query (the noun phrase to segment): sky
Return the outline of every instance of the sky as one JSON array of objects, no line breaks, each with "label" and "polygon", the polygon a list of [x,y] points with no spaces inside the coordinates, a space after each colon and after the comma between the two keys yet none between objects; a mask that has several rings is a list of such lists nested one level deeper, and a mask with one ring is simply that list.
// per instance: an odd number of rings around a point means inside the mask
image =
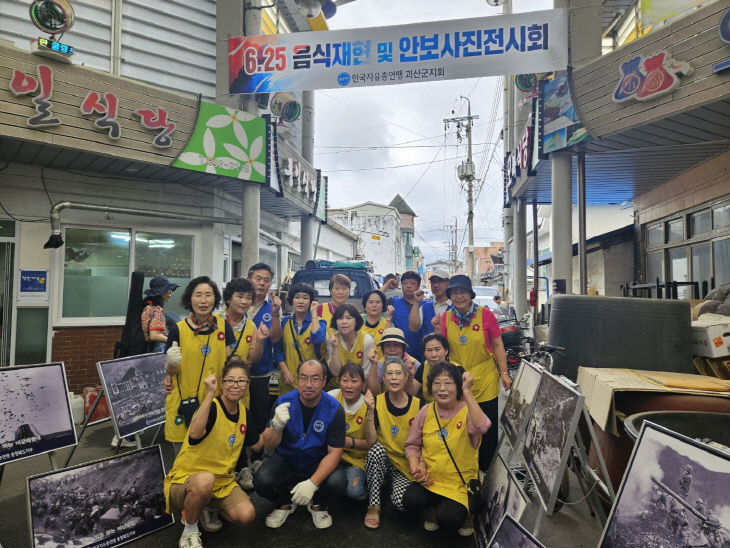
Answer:
[{"label": "sky", "polygon": [[[493,241],[502,241],[502,162],[504,154],[499,137],[502,126],[502,82],[499,76],[447,81],[341,89],[319,90],[315,92],[315,147],[314,163],[329,179],[329,207],[338,208],[370,201],[388,204],[398,192],[417,214],[414,245],[419,247],[427,264],[447,257],[448,225],[457,225],[460,250],[466,245],[467,193],[456,175],[456,167],[466,159],[467,151],[465,134],[459,144],[454,124],[445,133],[443,118],[467,115],[467,102],[460,95],[470,98],[472,114],[480,116],[473,126],[473,159],[476,169],[474,219],[475,246],[488,246]],[[501,15],[501,8],[491,6],[484,0],[356,0],[339,7],[335,16],[327,21],[331,30]],[[514,13],[552,8],[552,0],[514,0]]]}]

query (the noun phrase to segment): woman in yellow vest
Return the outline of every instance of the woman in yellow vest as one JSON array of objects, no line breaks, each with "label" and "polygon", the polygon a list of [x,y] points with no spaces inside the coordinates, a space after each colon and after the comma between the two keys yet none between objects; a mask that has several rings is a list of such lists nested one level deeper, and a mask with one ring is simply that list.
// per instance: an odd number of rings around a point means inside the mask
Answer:
[{"label": "woman in yellow vest", "polygon": [[362,368],[358,365],[349,363],[342,367],[340,378],[340,388],[328,391],[330,395],[337,399],[344,409],[346,421],[345,430],[345,446],[341,461],[348,483],[346,493],[348,497],[358,500],[364,500],[367,494],[366,485],[365,462],[367,451],[376,442],[376,433],[374,419],[374,411],[375,401],[370,390],[363,396],[363,389],[365,385],[365,377]]},{"label": "woman in yellow vest", "polygon": [[288,295],[288,303],[293,309],[293,313],[281,319],[282,338],[275,348],[275,360],[279,367],[279,397],[295,389],[297,371],[300,364],[311,359],[320,359],[320,347],[326,340],[326,323],[317,316],[319,305],[315,299],[315,290],[311,285],[304,283],[297,283],[292,286]]},{"label": "woman in yellow vest", "polygon": [[366,293],[362,299],[364,314],[362,315],[364,323],[362,329],[366,333],[370,334],[373,338],[378,354],[378,358],[382,362],[384,358],[383,352],[379,345],[385,329],[392,327],[392,306],[384,317],[383,314],[387,307],[387,301],[384,293],[378,290],[373,290]]},{"label": "woman in yellow vest", "polygon": [[367,480],[369,505],[364,521],[365,528],[376,529],[380,524],[381,490],[387,475],[390,479],[392,488],[391,495],[391,502],[399,511],[405,509],[402,503],[403,495],[413,479],[405,453],[405,444],[411,425],[421,406],[420,399],[409,394],[405,390],[408,374],[407,367],[399,357],[390,357],[385,359],[384,370],[384,382],[385,392],[377,396],[375,404],[375,426],[377,430],[377,443],[368,451],[365,465]]},{"label": "woman in yellow vest", "polygon": [[[505,391],[510,389],[512,382],[507,369],[506,356],[499,326],[494,314],[486,307],[478,306],[473,301],[475,295],[469,277],[460,274],[451,278],[446,293],[454,307],[442,314],[440,331],[447,339],[450,350],[450,359],[459,364],[472,375],[474,384],[473,393],[480,406],[493,425],[498,423],[498,398],[500,390],[500,380]],[[497,427],[487,430],[479,451],[479,470],[487,471],[497,446]]]},{"label": "woman in yellow vest", "polygon": [[329,379],[327,386],[327,390],[339,387],[339,377],[342,366],[349,362],[360,365],[364,372],[367,386],[374,395],[380,392],[380,382],[378,376],[378,360],[372,337],[362,331],[363,320],[355,306],[350,304],[343,304],[337,309],[332,317],[330,325],[334,331],[327,338],[327,348]]},{"label": "woman in yellow vest", "polygon": [[413,422],[405,446],[405,453],[408,460],[409,470],[415,481],[407,488],[403,498],[403,504],[408,511],[417,512],[429,510],[423,527],[428,531],[434,531],[440,528],[457,531],[459,535],[468,536],[474,534],[469,514],[467,486],[470,480],[478,478],[478,450],[482,436],[492,424],[480,407],[472,391],[474,380],[470,373],[446,361],[433,365],[426,381],[435,400],[421,409]]},{"label": "woman in yellow vest", "polygon": [[[427,335],[422,339],[421,347],[425,360],[421,367],[415,373],[414,378],[409,388],[409,392],[413,391],[414,395],[418,395],[427,403],[434,401],[434,399],[428,388],[426,381],[432,365],[445,361],[449,361],[449,344],[446,338],[441,333],[435,332]],[[450,362],[455,365],[459,365],[458,363]]]},{"label": "woman in yellow vest", "polygon": [[168,513],[182,511],[182,522],[184,529],[179,542],[180,546],[201,547],[198,519],[206,506],[218,508],[226,520],[234,523],[245,524],[253,521],[255,514],[254,506],[246,494],[235,482],[234,469],[243,448],[250,445],[255,450],[259,450],[264,446],[249,420],[247,408],[240,401],[248,389],[249,375],[247,368],[240,365],[226,365],[222,371],[222,391],[219,397],[214,397],[219,390],[218,375],[210,374],[204,380],[205,395],[198,409],[193,416],[183,446],[164,482]]},{"label": "woman in yellow vest", "polygon": [[342,274],[334,274],[329,281],[329,289],[331,302],[319,305],[317,312],[318,317],[326,321],[327,326],[327,335],[329,335],[334,331],[335,327],[330,327],[332,318],[338,307],[347,303],[352,283],[348,277]]}]

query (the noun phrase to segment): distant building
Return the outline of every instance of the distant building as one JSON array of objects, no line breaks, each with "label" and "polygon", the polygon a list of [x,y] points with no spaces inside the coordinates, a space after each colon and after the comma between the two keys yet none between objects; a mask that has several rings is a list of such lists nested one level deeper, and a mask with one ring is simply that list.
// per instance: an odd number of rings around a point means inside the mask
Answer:
[{"label": "distant building", "polygon": [[[474,247],[474,258],[475,264],[474,273],[477,280],[489,272],[494,268],[494,263],[492,255],[499,255],[503,252],[504,242],[491,242],[491,246],[486,246]],[[468,248],[465,247],[463,251],[466,272],[470,272],[470,256]]]},{"label": "distant building", "polygon": [[396,209],[400,215],[400,232],[402,236],[403,252],[405,260],[405,270],[418,270],[418,266],[414,263],[414,257],[419,253],[414,254],[414,248],[413,244],[414,236],[414,223],[416,214],[398,193],[389,204]]}]

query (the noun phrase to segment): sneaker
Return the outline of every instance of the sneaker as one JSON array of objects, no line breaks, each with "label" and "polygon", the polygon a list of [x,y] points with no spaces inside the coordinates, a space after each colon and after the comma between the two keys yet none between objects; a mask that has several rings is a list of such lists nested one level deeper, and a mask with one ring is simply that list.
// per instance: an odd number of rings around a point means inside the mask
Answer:
[{"label": "sneaker", "polygon": [[426,517],[423,525],[425,530],[430,532],[437,531],[440,527],[437,521],[435,509],[431,509],[428,513]]},{"label": "sneaker", "polygon": [[285,505],[272,511],[266,518],[265,523],[267,527],[272,528],[278,528],[284,524],[288,517],[290,515],[296,510],[297,505],[293,503],[289,505]]},{"label": "sneaker", "polygon": [[236,476],[236,481],[242,489],[246,491],[254,489],[253,480],[253,475],[249,467],[245,467],[240,470]]},{"label": "sneaker", "polygon": [[123,448],[128,448],[137,447],[136,441],[128,440],[122,437],[121,444],[119,444],[119,439],[116,433],[113,437],[110,446],[116,449],[118,445]]},{"label": "sneaker", "polygon": [[458,535],[466,537],[473,535],[474,531],[471,516],[467,516],[463,523],[457,531]]},{"label": "sneaker", "polygon": [[179,548],[202,548],[201,533],[197,531],[182,534],[179,540]]},{"label": "sneaker", "polygon": [[331,516],[326,509],[318,505],[308,505],[309,512],[311,513],[313,521],[315,527],[319,529],[323,529],[331,527],[332,523],[332,519]]},{"label": "sneaker", "polygon": [[200,517],[200,524],[203,529],[207,532],[217,532],[221,530],[223,526],[223,524],[219,517],[218,510],[207,507],[202,510]]}]

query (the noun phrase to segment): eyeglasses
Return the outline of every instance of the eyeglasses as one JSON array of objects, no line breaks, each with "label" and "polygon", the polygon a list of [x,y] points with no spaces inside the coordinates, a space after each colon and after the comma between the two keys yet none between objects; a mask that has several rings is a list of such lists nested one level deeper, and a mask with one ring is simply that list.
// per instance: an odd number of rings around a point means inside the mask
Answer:
[{"label": "eyeglasses", "polygon": [[249,384],[250,380],[248,379],[223,379],[222,381],[225,385],[230,386],[244,386],[248,384]]},{"label": "eyeglasses", "polygon": [[450,382],[446,381],[448,382],[435,382],[432,384],[432,388],[435,389],[445,388],[448,389],[452,388],[456,386],[454,382]]},{"label": "eyeglasses", "polygon": [[390,371],[385,371],[384,375],[386,376],[397,377],[403,376],[406,374],[401,370],[388,370]]},{"label": "eyeglasses", "polygon": [[310,377],[303,375],[299,375],[298,377],[298,381],[305,385],[308,384],[318,384],[324,381],[324,377],[315,375]]}]

